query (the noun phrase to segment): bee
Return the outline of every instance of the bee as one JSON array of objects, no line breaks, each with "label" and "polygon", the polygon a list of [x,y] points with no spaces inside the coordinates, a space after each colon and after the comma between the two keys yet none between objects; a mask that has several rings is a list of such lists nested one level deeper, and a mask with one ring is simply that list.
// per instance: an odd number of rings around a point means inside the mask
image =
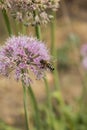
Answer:
[{"label": "bee", "polygon": [[40,60],[41,66],[41,68],[47,68],[51,71],[54,71],[54,69],[53,65],[49,62],[45,60],[41,59],[43,60]]}]

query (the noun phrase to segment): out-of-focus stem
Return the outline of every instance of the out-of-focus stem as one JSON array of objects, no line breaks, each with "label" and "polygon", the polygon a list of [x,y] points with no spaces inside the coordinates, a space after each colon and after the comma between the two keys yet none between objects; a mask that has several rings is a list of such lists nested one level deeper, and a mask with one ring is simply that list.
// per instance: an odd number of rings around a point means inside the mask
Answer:
[{"label": "out-of-focus stem", "polygon": [[26,90],[26,85],[25,87],[23,80],[22,83],[23,89],[23,93],[24,97],[23,95],[24,105],[25,116],[26,124],[26,130],[30,130],[29,129],[28,116],[27,105],[27,97],[26,93],[27,95]]},{"label": "out-of-focus stem", "polygon": [[55,54],[54,55],[55,51],[55,14],[56,16],[55,12],[52,12],[52,14],[54,18],[52,20],[50,24],[51,28],[50,27],[51,32],[50,30],[51,36],[51,53],[53,57]]},{"label": "out-of-focus stem", "polygon": [[9,34],[10,37],[12,33],[10,24],[8,16],[5,9],[3,9],[2,12],[6,26]]},{"label": "out-of-focus stem", "polygon": [[49,115],[51,126],[51,130],[54,130],[54,120],[53,113],[51,100],[51,96],[48,83],[46,78],[45,76],[44,81],[46,89],[47,99],[47,103],[49,111],[48,115]]},{"label": "out-of-focus stem", "polygon": [[[55,30],[56,32],[55,27],[56,29],[55,25],[56,27],[55,21],[56,17],[56,13],[54,12],[52,12],[52,14],[54,18],[51,23],[50,25],[51,35],[51,52],[52,56],[56,58],[57,57],[57,53],[56,50],[57,52],[55,45]],[[59,77],[57,68],[57,64],[55,62],[54,67],[55,69],[53,75],[54,73],[54,77],[55,87],[58,91],[60,85],[59,84]]]},{"label": "out-of-focus stem", "polygon": [[39,111],[36,99],[32,90],[31,86],[29,86],[28,89],[28,95],[30,96],[33,107],[35,114],[35,118],[36,126],[37,130],[41,130],[41,128],[40,124],[41,126],[40,119]]},{"label": "out-of-focus stem", "polygon": [[[41,29],[39,24],[37,23],[35,26],[35,31],[37,39],[41,40]],[[37,14],[38,13],[34,11],[33,13],[34,17],[34,20],[35,18]]]},{"label": "out-of-focus stem", "polygon": [[36,35],[39,40],[41,40],[41,32],[40,25],[36,25],[35,28]]}]

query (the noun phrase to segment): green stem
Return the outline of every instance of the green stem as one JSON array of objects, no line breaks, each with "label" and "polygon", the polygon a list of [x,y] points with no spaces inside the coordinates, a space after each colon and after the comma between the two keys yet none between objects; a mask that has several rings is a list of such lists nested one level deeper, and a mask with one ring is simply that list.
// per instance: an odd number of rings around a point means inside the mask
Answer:
[{"label": "green stem", "polygon": [[24,105],[25,116],[26,124],[26,130],[30,130],[29,129],[28,117],[27,104],[27,97],[26,93],[27,95],[26,90],[26,85],[25,87],[23,80],[22,82],[23,89],[24,97],[23,95]]},{"label": "green stem", "polygon": [[[51,30],[51,54],[55,57],[57,57],[57,54],[55,46],[55,27],[56,29],[55,25],[56,13],[54,12],[52,12],[52,14],[54,17],[54,19],[52,21],[50,26]],[[54,76],[55,87],[58,91],[60,85],[59,84],[59,78],[56,62],[54,66],[55,67],[54,74],[53,72]]]},{"label": "green stem", "polygon": [[40,127],[41,122],[40,124],[40,118],[39,111],[36,99],[32,90],[31,86],[29,86],[28,89],[28,93],[31,99],[34,110],[35,114],[35,118],[36,126],[37,130],[41,130],[41,125]]},{"label": "green stem", "polygon": [[55,51],[55,13],[53,11],[52,14],[54,17],[54,18],[51,22],[50,24],[51,28],[50,27],[51,31],[50,30],[51,33],[51,53],[54,57],[55,53],[54,55]]},{"label": "green stem", "polygon": [[[35,31],[37,38],[37,39],[41,40],[41,29],[39,24],[36,24],[35,27]],[[37,14],[37,12],[35,10],[33,13],[34,17],[34,21]]]},{"label": "green stem", "polygon": [[36,25],[35,27],[35,31],[36,33],[37,39],[41,40],[41,32],[40,25]]},{"label": "green stem", "polygon": [[51,129],[52,130],[54,130],[54,120],[53,116],[52,109],[51,97],[48,83],[46,78],[44,78],[45,87],[46,87],[47,100],[47,104],[49,109],[49,113],[48,114],[50,119]]},{"label": "green stem", "polygon": [[5,22],[9,35],[10,37],[12,33],[10,24],[8,16],[5,9],[3,9],[2,12]]},{"label": "green stem", "polygon": [[23,25],[22,26],[22,33],[25,34],[26,34],[27,30],[27,27]]},{"label": "green stem", "polygon": [[60,88],[59,81],[59,77],[57,68],[56,67],[56,63],[54,66],[55,69],[53,73],[54,76],[55,88],[57,90],[61,89]]}]

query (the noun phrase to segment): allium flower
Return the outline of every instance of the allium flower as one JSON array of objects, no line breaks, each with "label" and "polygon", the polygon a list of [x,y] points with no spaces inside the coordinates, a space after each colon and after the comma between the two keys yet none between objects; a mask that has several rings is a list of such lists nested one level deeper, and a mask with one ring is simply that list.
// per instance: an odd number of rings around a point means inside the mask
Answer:
[{"label": "allium flower", "polygon": [[57,11],[57,10],[59,6],[59,1],[61,0],[1,0],[4,2],[1,2],[1,8],[5,8],[12,16],[20,21],[21,21],[26,25],[28,25],[32,24],[33,25],[43,23],[41,24],[45,24],[50,21],[50,20],[53,16],[51,15],[51,11]]},{"label": "allium flower", "polygon": [[82,45],[81,50],[82,62],[83,67],[86,69],[87,69],[87,44],[83,44],[85,45]]},{"label": "allium flower", "polygon": [[85,57],[84,59],[83,57],[82,64],[85,69],[87,69],[87,57]]},{"label": "allium flower", "polygon": [[0,74],[6,76],[10,76],[10,73],[13,71],[15,75],[16,80],[20,80],[20,79],[24,81],[24,83],[28,86],[31,81],[32,81],[30,77],[29,72],[32,71],[38,80],[44,76],[44,72],[47,68],[42,66],[41,61],[42,60],[48,61],[50,60],[50,56],[48,51],[44,43],[43,43],[32,37],[24,36],[19,36],[17,37],[13,36],[7,40],[4,46],[1,47],[0,52]]},{"label": "allium flower", "polygon": [[82,45],[81,50],[81,55],[84,56],[82,57],[87,56],[87,43],[86,43]]}]

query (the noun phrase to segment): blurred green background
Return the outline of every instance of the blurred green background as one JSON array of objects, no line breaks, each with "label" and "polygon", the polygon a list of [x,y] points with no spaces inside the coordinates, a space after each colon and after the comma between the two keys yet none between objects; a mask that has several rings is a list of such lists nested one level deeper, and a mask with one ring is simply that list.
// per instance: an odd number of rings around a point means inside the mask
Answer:
[{"label": "blurred green background", "polygon": [[[50,85],[50,91],[53,92],[52,98],[52,102],[53,110],[55,117],[55,124],[56,130],[87,130],[87,115],[86,111],[87,103],[86,98],[87,100],[87,94],[86,90],[83,94],[84,89],[82,84],[84,71],[81,65],[80,56],[80,48],[82,44],[87,43],[87,0],[61,0],[60,4],[60,8],[56,14],[56,31],[56,41],[57,55],[56,59],[60,82],[60,90],[62,94],[63,98],[64,101],[67,107],[61,108],[60,107],[60,94],[59,96],[57,92],[55,92],[54,85],[54,81],[53,77],[51,73],[47,73],[47,78]],[[6,79],[2,77],[0,77],[0,130],[24,130],[25,128],[25,123],[23,105],[23,94],[22,90],[21,83],[17,83],[13,78],[9,79]],[[43,81],[34,81],[33,85],[33,90],[34,92],[40,107],[41,116],[43,124],[43,128],[50,130],[50,125],[47,113],[49,113],[48,109],[45,107],[46,103],[46,94]],[[5,41],[8,36],[7,30],[2,16],[2,13],[0,11],[0,44],[2,45]],[[50,27],[48,23],[48,26],[42,27],[43,33],[43,39],[47,44],[47,45],[50,49]],[[29,101],[29,116],[31,124],[31,129],[34,124],[33,115],[31,106]],[[33,32],[33,28],[29,27],[27,30],[28,35],[34,35]],[[17,31],[15,28],[15,24],[14,20],[10,18],[13,28],[15,35]],[[21,33],[21,25],[17,24],[19,25],[17,25]],[[62,121],[59,120],[61,119]]]}]

